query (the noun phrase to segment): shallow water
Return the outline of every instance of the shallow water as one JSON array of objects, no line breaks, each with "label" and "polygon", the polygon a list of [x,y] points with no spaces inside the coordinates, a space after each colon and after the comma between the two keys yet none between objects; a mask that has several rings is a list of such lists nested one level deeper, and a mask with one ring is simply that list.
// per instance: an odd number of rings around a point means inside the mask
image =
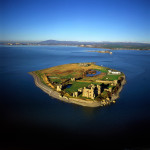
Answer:
[{"label": "shallow water", "polygon": [[[54,144],[60,138],[76,140],[76,135],[80,139],[88,141],[89,139],[97,140],[101,140],[105,143],[108,141],[117,140],[126,146],[139,144],[142,139],[145,141],[140,145],[148,145],[147,135],[149,135],[150,117],[150,102],[149,98],[150,84],[150,77],[149,79],[150,71],[149,67],[150,61],[150,51],[146,51],[114,50],[112,55],[105,53],[101,53],[87,52],[87,50],[93,50],[93,48],[58,46],[0,46],[0,73],[1,93],[0,108],[1,106],[2,121],[4,125],[2,133],[12,133],[16,131],[17,134],[24,133],[31,133],[33,128],[37,134],[37,129],[41,134],[48,135],[58,135],[53,140]],[[73,63],[77,63],[79,62],[96,62],[97,65],[102,65],[123,72],[126,76],[127,83],[120,94],[120,97],[115,104],[109,106],[97,108],[88,108],[62,102],[56,99],[50,97],[35,85],[32,76],[29,75],[28,72],[42,69],[63,64]],[[137,139],[137,143],[133,143],[133,139]]]}]

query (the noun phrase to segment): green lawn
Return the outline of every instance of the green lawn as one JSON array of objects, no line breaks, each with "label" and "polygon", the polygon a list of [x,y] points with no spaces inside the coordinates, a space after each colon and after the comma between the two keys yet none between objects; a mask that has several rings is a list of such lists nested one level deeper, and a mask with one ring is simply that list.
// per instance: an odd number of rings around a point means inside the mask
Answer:
[{"label": "green lawn", "polygon": [[55,78],[50,78],[50,81],[57,83],[59,83],[60,85],[61,81],[62,80]]},{"label": "green lawn", "polygon": [[[105,81],[109,80],[107,81],[119,80],[117,79],[121,76],[119,75],[106,75],[101,79],[103,80],[107,80]],[[107,78],[109,79],[106,79]]]},{"label": "green lawn", "polygon": [[59,78],[64,79],[69,79],[73,77],[73,75],[71,74],[69,74],[65,76],[62,76]]},{"label": "green lawn", "polygon": [[69,88],[65,89],[65,91],[69,93],[69,94],[74,92],[78,91],[79,88],[83,88],[86,87],[92,83],[80,82],[73,82],[72,86]]}]

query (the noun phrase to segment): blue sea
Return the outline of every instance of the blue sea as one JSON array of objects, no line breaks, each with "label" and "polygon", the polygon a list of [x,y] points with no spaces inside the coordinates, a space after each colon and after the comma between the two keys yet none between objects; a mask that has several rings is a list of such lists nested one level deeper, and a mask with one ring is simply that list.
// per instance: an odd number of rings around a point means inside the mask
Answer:
[{"label": "blue sea", "polygon": [[[84,143],[88,144],[93,143],[106,146],[110,145],[121,148],[142,147],[150,147],[149,139],[150,131],[150,98],[149,94],[150,90],[150,51],[142,50],[144,51],[126,50],[112,50],[113,54],[111,55],[106,53],[86,52],[90,50],[101,50],[96,48],[89,48],[70,46],[0,46],[0,83],[1,87],[0,91],[1,95],[0,105],[1,119],[1,123],[2,127],[0,133],[3,137],[2,143],[13,146],[15,144],[33,143],[32,139],[37,139],[37,144],[40,143],[54,145],[58,143],[63,145]],[[73,63],[78,63],[81,62],[96,62],[97,65],[100,65],[121,71],[125,74],[127,83],[124,86],[120,94],[120,98],[115,103],[105,107],[92,108],[84,107],[73,104],[66,103],[51,97],[35,86],[33,77],[27,73],[29,72],[42,69],[64,64]]]}]

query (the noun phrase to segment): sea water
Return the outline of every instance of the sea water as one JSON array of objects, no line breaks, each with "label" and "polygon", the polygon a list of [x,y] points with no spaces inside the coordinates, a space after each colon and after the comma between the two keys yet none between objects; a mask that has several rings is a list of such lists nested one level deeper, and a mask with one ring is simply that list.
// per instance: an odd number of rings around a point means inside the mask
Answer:
[{"label": "sea water", "polygon": [[[86,52],[89,50],[100,50],[96,48],[90,48],[67,46],[0,46],[0,74],[1,92],[0,109],[2,118],[1,123],[4,126],[1,132],[5,134],[14,133],[19,134],[20,132],[24,135],[26,131],[30,135],[33,129],[36,133],[40,132],[49,137],[57,135],[57,138],[53,138],[53,142],[63,139],[68,139],[77,140],[77,139],[93,141],[102,141],[106,143],[108,141],[118,141],[124,144],[133,144],[133,138],[138,141],[134,144],[139,143],[143,138],[145,142],[143,144],[147,144],[150,125],[150,100],[149,96],[150,88],[150,51],[142,50],[144,51],[126,50],[112,50],[112,55],[106,53]],[[71,63],[78,63],[80,62],[94,62],[98,65],[100,65],[121,71],[126,75],[126,80],[127,82],[120,93],[120,97],[115,103],[105,107],[91,108],[84,107],[73,104],[66,103],[51,97],[45,93],[40,88],[36,87],[32,76],[27,73],[29,72],[59,65]]]}]

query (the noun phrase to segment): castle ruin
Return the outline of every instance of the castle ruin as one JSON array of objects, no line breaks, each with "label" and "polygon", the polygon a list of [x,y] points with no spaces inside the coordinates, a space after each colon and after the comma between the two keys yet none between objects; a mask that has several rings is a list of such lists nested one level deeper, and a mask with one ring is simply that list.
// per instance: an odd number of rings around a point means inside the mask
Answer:
[{"label": "castle ruin", "polygon": [[74,92],[73,95],[73,97],[78,97],[78,92]]},{"label": "castle ruin", "polygon": [[57,91],[61,91],[62,89],[62,85],[57,85]]},{"label": "castle ruin", "polygon": [[100,95],[101,93],[101,89],[100,85],[97,85],[97,87],[92,84],[91,83],[90,87],[86,88],[85,86],[83,89],[82,96],[85,97],[93,99],[95,99],[96,94],[97,95]]},{"label": "castle ruin", "polygon": [[93,99],[95,98],[94,89],[93,87],[89,88],[84,87],[83,91],[82,96],[85,97]]},{"label": "castle ruin", "polygon": [[71,78],[71,80],[72,82],[76,80],[75,78]]}]

